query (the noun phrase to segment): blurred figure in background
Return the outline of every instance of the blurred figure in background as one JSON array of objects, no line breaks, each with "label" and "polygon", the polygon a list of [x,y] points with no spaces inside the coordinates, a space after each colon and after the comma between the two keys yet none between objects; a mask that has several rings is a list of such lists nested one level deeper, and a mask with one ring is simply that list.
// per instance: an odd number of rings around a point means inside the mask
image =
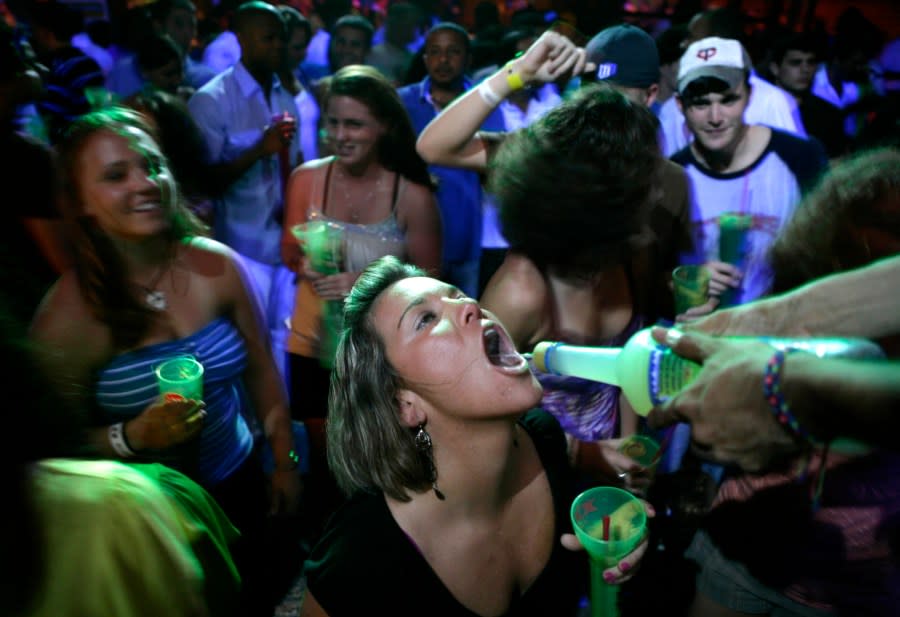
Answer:
[{"label": "blurred figure in background", "polygon": [[12,30],[0,22],[0,150],[3,162],[0,166],[0,184],[4,187],[5,220],[0,229],[0,289],[11,291],[6,309],[22,323],[28,323],[43,296],[56,279],[72,262],[62,229],[62,222],[55,204],[56,176],[52,151],[48,145],[21,132],[16,125],[18,109],[41,95],[41,81],[37,72],[30,67],[17,45]]},{"label": "blurred figure in background", "polygon": [[[150,4],[149,12],[151,32],[141,32],[135,47],[135,53],[120,57],[107,79],[107,88],[121,99],[125,99],[139,91],[149,78],[137,57],[143,48],[147,56],[146,46],[158,47],[159,43],[147,40],[162,35],[168,36],[180,53],[180,78],[178,85],[187,87],[186,93],[191,92],[201,87],[216,75],[215,71],[191,58],[191,52],[197,32],[196,6],[189,0],[159,0]],[[170,70],[170,79],[174,79],[174,70]],[[158,68],[162,66],[159,62],[152,62]]]},{"label": "blurred figure in background", "polygon": [[405,2],[394,2],[389,5],[384,25],[384,41],[372,47],[366,55],[365,63],[374,67],[384,74],[395,87],[401,86],[413,57],[413,53],[407,48],[416,38],[421,17],[421,11],[416,5]]},{"label": "blurred figure in background", "polygon": [[[483,189],[480,175],[473,171],[443,166],[430,166],[429,171],[437,177],[437,200],[441,210],[443,237],[442,278],[458,287],[473,298],[479,289],[479,269],[481,253]],[[464,74],[471,61],[470,43],[467,32],[457,24],[445,22],[436,25],[428,33],[425,40],[423,62],[427,70],[427,76],[423,81],[400,89],[398,93],[409,115],[417,135],[450,103],[474,85]],[[482,123],[481,130],[500,131],[504,128],[503,119],[499,112],[494,112]]]},{"label": "blurred figure in background", "polygon": [[54,0],[44,3],[34,4],[31,8],[32,43],[40,61],[49,71],[43,76],[44,86],[43,94],[38,103],[38,108],[46,124],[50,142],[55,143],[60,140],[69,124],[77,117],[90,111],[93,106],[105,104],[108,99],[103,72],[97,63],[70,43],[72,36],[81,30],[82,17],[78,10]]},{"label": "blurred figure in background", "polygon": [[242,55],[238,63],[218,75],[194,94],[188,102],[189,109],[206,142],[207,150],[205,161],[209,164],[215,197],[214,237],[239,252],[251,273],[252,283],[261,301],[280,372],[286,377],[283,348],[286,331],[284,322],[290,313],[294,292],[293,274],[282,264],[279,246],[281,236],[285,189],[288,176],[301,159],[300,142],[296,131],[299,113],[293,96],[281,83],[276,74],[283,64],[284,40],[284,23],[280,12],[272,5],[257,0],[241,4],[234,16],[233,27],[241,44]]},{"label": "blurred figure in background", "polygon": [[836,158],[845,153],[847,140],[843,128],[843,114],[839,108],[812,92],[813,78],[820,62],[818,42],[811,35],[793,34],[776,41],[771,53],[769,67],[776,84],[792,94],[797,102],[805,129],[809,135],[819,140],[824,146],[829,157]]},{"label": "blurred figure in background", "polygon": [[280,5],[279,9],[285,22],[285,45],[282,65],[277,74],[284,88],[293,95],[299,114],[299,132],[302,154],[302,161],[312,160],[318,158],[318,131],[320,111],[313,89],[314,85],[301,67],[306,57],[307,50],[312,33],[312,26],[304,15],[289,5]]},{"label": "blurred figure in background", "polygon": [[658,116],[662,105],[672,98],[677,90],[677,80],[678,66],[683,50],[683,43],[688,34],[686,25],[673,25],[659,34],[656,39],[656,44],[659,57],[660,69],[659,91],[656,100],[651,106],[651,111]]}]

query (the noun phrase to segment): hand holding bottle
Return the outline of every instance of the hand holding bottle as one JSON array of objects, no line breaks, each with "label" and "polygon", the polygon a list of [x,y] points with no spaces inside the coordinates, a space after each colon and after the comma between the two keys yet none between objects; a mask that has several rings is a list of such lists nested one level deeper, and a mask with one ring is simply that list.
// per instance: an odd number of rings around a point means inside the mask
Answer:
[{"label": "hand holding bottle", "polygon": [[772,346],[761,341],[715,338],[697,333],[682,333],[675,329],[654,328],[651,334],[656,341],[669,347],[680,356],[703,365],[703,370],[678,393],[650,412],[648,422],[651,428],[658,429],[679,422],[689,422],[692,426],[692,446],[700,456],[724,463],[734,463],[748,471],[758,471],[801,452],[804,444],[777,422],[762,393],[762,385],[766,363],[773,354]]}]

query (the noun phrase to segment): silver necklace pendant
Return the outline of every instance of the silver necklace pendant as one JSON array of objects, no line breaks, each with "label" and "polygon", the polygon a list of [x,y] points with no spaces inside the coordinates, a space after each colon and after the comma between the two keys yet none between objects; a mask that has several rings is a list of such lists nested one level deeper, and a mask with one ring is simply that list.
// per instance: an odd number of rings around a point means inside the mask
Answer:
[{"label": "silver necklace pendant", "polygon": [[145,303],[151,308],[157,311],[163,311],[167,309],[168,305],[166,296],[163,291],[155,290],[147,290],[144,299]]}]

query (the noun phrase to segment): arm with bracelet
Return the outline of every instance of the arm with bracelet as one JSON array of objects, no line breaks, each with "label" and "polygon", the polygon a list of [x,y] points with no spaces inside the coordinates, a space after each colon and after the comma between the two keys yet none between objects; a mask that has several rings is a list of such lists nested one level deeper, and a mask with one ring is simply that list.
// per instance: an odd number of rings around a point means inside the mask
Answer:
[{"label": "arm with bracelet", "polygon": [[[29,332],[37,365],[76,416],[72,425],[87,427],[84,434],[86,453],[92,456],[127,459],[139,456],[143,450],[164,450],[193,439],[201,430],[206,413],[203,401],[183,400],[155,400],[139,414],[125,421],[97,426],[96,418],[101,416],[94,398],[94,367],[103,366],[113,352],[109,344],[109,335],[91,319],[87,318],[84,306],[73,297],[78,287],[72,269],[62,276],[33,320]],[[54,315],[64,311],[70,318],[65,320],[54,319]]]},{"label": "arm with bracelet", "polygon": [[457,99],[427,125],[420,135],[417,144],[417,151],[428,163],[469,169],[481,172],[486,171],[491,153],[489,136],[478,133],[479,128],[494,109],[513,92],[531,83],[546,83],[557,80],[562,76],[579,74],[585,70],[585,57],[583,49],[575,46],[569,39],[555,32],[547,31],[524,53]]},{"label": "arm with bracelet", "polygon": [[738,341],[659,328],[654,331],[654,338],[680,355],[703,365],[700,375],[676,395],[650,413],[648,420],[651,427],[658,428],[681,422],[691,423],[694,447],[707,458],[738,465],[748,471],[760,471],[800,453],[811,443],[826,443],[838,437],[858,439],[872,446],[897,449],[895,435],[900,426],[894,412],[900,400],[900,363],[889,361],[821,357],[802,352],[786,354],[762,342],[751,340]]}]

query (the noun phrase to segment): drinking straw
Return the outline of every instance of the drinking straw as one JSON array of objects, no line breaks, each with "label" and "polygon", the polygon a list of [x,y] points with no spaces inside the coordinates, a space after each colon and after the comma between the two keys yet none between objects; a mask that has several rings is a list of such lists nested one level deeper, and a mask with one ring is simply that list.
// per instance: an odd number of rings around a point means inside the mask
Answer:
[{"label": "drinking straw", "polygon": [[672,426],[666,433],[656,453],[648,465],[648,467],[651,467],[659,461],[666,450],[673,435],[675,431],[676,426]]},{"label": "drinking straw", "polygon": [[603,516],[602,521],[602,537],[603,541],[609,541],[610,529],[610,516],[606,515],[608,516]]}]

